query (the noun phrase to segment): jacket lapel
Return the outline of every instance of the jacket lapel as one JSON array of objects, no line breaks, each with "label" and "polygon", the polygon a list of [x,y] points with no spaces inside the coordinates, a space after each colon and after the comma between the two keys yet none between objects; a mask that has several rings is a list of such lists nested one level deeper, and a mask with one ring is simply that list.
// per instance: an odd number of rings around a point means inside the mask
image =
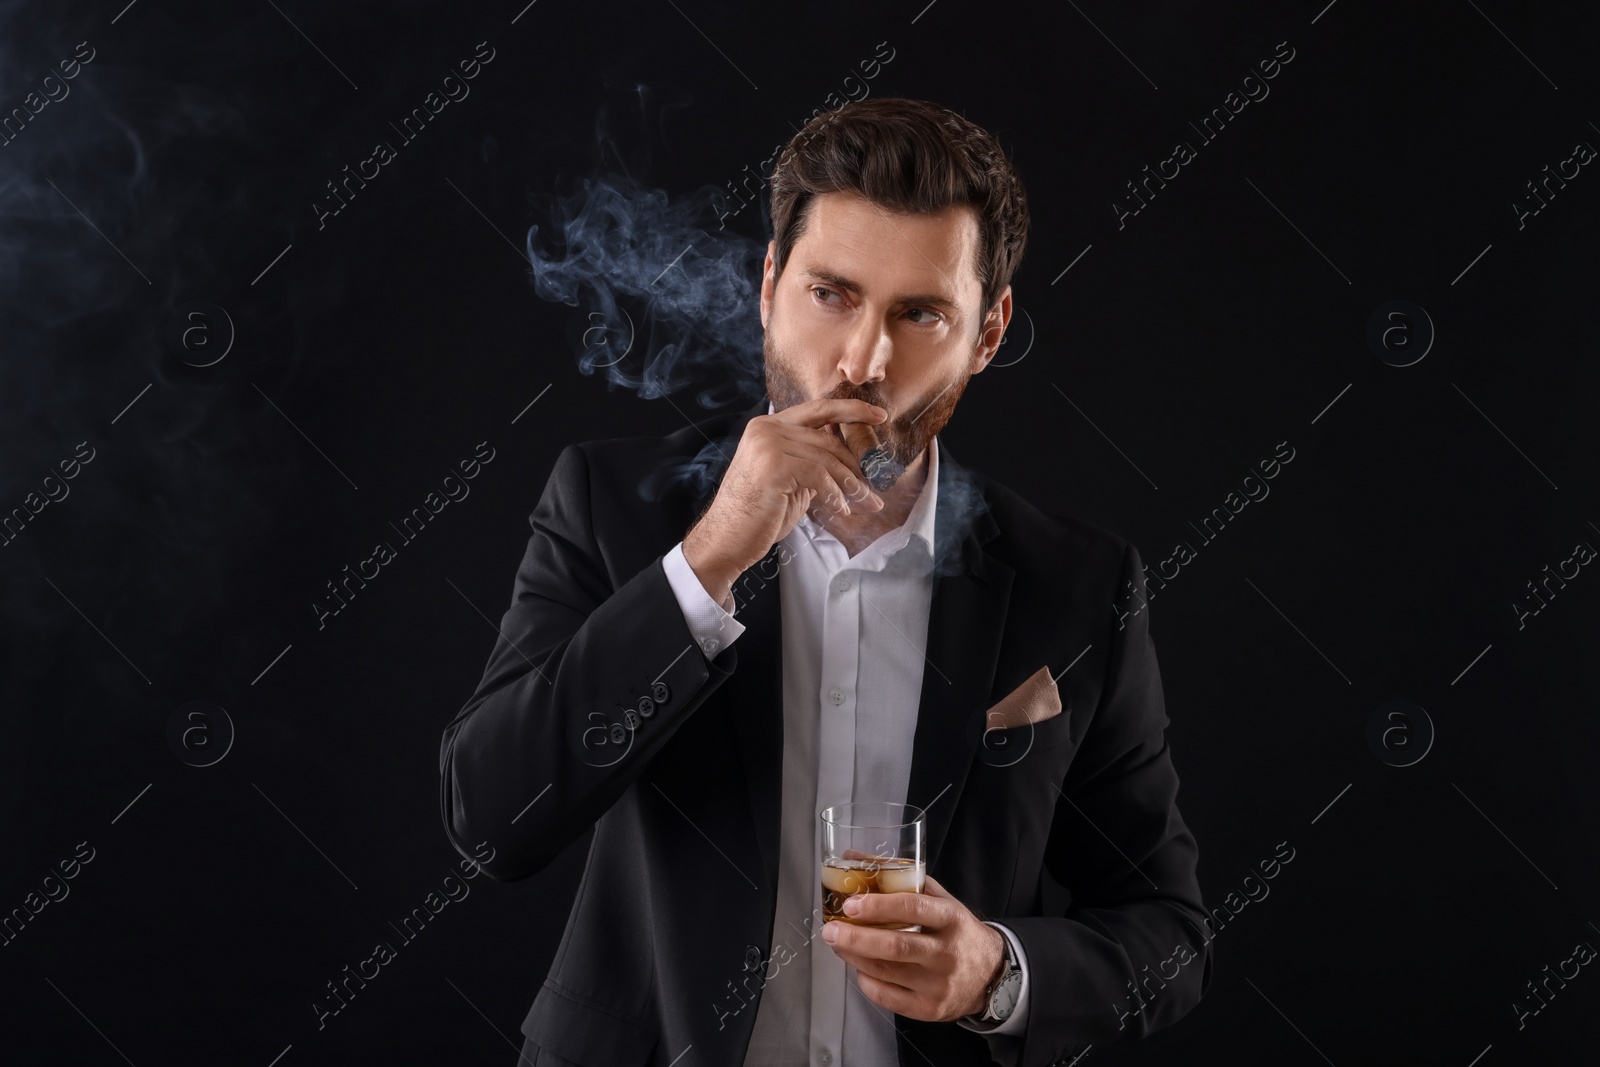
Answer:
[{"label": "jacket lapel", "polygon": [[957,464],[946,443],[941,439],[938,507],[936,513],[936,545],[951,544],[949,559],[936,576],[929,621],[918,716],[914,737],[907,802],[926,809],[925,865],[931,872],[949,829],[972,762],[980,746],[997,666],[1014,571],[982,547],[1000,532],[988,507],[962,524],[956,508],[968,487],[981,488],[981,480]]},{"label": "jacket lapel", "polygon": [[733,647],[739,661],[734,674],[724,685],[732,690],[732,711],[768,893],[775,894],[777,885],[782,782],[783,686],[782,636],[779,583],[780,543],[736,584],[739,606],[735,616],[747,627]]}]

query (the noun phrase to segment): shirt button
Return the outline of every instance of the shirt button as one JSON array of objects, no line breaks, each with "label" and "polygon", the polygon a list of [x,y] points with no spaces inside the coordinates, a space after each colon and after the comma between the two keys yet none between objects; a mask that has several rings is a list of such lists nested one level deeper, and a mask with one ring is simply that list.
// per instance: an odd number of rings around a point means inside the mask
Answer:
[{"label": "shirt button", "polygon": [[819,1063],[825,1067],[831,1063],[832,1059],[832,1055],[828,1049],[824,1048],[819,1051],[817,1058]]},{"label": "shirt button", "polygon": [[702,643],[703,648],[706,653],[714,653],[720,646],[720,642],[715,638],[706,638]]},{"label": "shirt button", "polygon": [[853,583],[850,578],[844,575],[839,575],[834,579],[832,584],[835,592],[843,593],[851,589]]},{"label": "shirt button", "polygon": [[837,705],[843,704],[844,696],[843,692],[839,688],[829,689],[828,698],[832,704]]}]

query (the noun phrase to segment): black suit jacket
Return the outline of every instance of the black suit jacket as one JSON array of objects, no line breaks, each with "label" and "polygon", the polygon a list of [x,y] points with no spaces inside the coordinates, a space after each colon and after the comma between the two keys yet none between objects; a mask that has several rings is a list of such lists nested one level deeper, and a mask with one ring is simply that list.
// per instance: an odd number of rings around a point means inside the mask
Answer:
[{"label": "black suit jacket", "polygon": [[[582,1067],[741,1065],[764,981],[782,979],[773,933],[799,952],[805,931],[774,930],[782,761],[781,542],[734,586],[744,634],[710,659],[696,646],[661,564],[708,502],[748,420],[767,410],[760,405],[658,438],[610,439],[566,446],[530,519],[532,531],[497,643],[475,692],[442,734],[441,807],[448,838],[463,856],[494,855],[483,867],[495,880],[514,881],[536,873],[592,825],[596,833],[552,968],[521,1027],[530,1044]],[[895,1016],[901,1064],[1044,1066],[1175,1022],[1198,1002],[1213,965],[1196,871],[1197,847],[1174,802],[1179,783],[1164,735],[1167,722],[1137,550],[1121,537],[1077,519],[1045,516],[1014,493],[959,465],[942,439],[936,537],[945,564],[935,578],[907,801],[928,806],[927,870],[980,917],[1002,921],[1019,936],[1030,966],[1030,1004],[1021,1041]],[[985,733],[985,712],[1043,665],[1058,675],[1064,712],[1038,725]],[[954,520],[964,486],[987,506],[965,527]],[[1067,907],[1045,911],[1044,871],[1070,891]],[[712,460],[701,483],[670,477],[698,455]]]}]

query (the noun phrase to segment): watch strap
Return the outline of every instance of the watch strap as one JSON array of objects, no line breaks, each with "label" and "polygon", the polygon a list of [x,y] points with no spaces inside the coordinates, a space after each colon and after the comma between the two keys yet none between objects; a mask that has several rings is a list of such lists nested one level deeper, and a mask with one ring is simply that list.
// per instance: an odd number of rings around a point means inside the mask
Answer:
[{"label": "watch strap", "polygon": [[[1004,960],[999,976],[985,991],[985,1007],[979,1019],[988,1022],[1002,1022],[1011,1015],[1009,1009],[1003,1017],[995,1012],[996,996],[1010,979],[1013,985],[1020,984],[1021,970],[1009,937],[1005,931],[997,929],[1004,941]],[[1016,1007],[1014,998],[1011,1007]]]}]

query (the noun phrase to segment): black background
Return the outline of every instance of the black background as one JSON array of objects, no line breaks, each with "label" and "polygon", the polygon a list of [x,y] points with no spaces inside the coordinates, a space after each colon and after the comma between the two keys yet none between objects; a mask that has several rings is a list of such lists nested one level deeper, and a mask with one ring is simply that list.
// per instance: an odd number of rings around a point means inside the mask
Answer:
[{"label": "black background", "polygon": [[[1,1060],[25,1063],[513,1063],[520,1024],[559,941],[589,838],[525,883],[477,881],[409,943],[391,929],[458,867],[438,815],[438,735],[477,683],[552,460],[570,440],[669,432],[729,404],[760,348],[753,261],[767,237],[762,208],[725,195],[813,114],[853,93],[929,97],[996,131],[1023,173],[1034,217],[1010,335],[994,366],[973,380],[946,435],[961,458],[1033,499],[1127,535],[1153,569],[1185,540],[1198,552],[1150,602],[1186,816],[1213,909],[1285,841],[1296,856],[1217,936],[1215,982],[1194,1013],[1140,1045],[1092,1050],[1105,1063],[1570,1064],[1600,1036],[1600,978],[1588,966],[1520,1029],[1512,1002],[1583,940],[1600,947],[1594,652],[1600,581],[1587,566],[1521,626],[1513,604],[1582,542],[1598,545],[1593,165],[1518,224],[1526,183],[1599,138],[1592,20],[1581,3],[1068,4],[1055,11],[948,0],[843,5],[718,3],[208,4],[115,0],[0,8],[0,104],[8,114],[85,40],[95,58],[0,151],[0,509],[9,514],[85,441],[96,457],[0,550],[5,644],[0,750],[0,914],[11,914],[84,841],[95,857],[0,950]],[[677,368],[667,397],[582,368],[590,311],[536,293],[523,240],[549,255],[553,205],[597,178],[664,192],[635,204],[633,311],[654,316],[631,359]],[[312,603],[485,440],[496,457],[343,611],[318,623]],[[319,226],[313,204],[484,40],[495,58],[345,209]],[[1296,458],[1210,543],[1195,525],[1283,441]],[[1286,40],[1295,56],[1210,144],[1191,128]],[[387,938],[399,956],[320,1029],[311,1001]],[[1122,227],[1112,205],[1180,139],[1198,156]],[[734,318],[705,357],[704,312],[671,304],[686,284]],[[1367,342],[1373,314],[1395,299],[1423,308],[1400,321],[1387,350]],[[1397,698],[1424,709],[1393,732],[1369,743],[1375,711]],[[744,265],[744,286],[715,285],[716,270]],[[867,81],[861,61],[894,53]]]}]

